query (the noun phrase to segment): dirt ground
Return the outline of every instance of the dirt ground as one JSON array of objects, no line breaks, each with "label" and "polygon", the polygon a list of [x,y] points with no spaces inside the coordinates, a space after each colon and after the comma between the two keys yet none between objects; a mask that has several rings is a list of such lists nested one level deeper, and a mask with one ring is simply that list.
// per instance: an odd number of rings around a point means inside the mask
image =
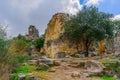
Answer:
[{"label": "dirt ground", "polygon": [[[41,80],[102,80],[104,79],[100,79],[85,77],[89,74],[88,73],[85,69],[72,67],[67,63],[65,62],[61,62],[61,64],[62,65],[53,67],[50,69],[55,71],[51,72],[47,71],[43,72],[45,71],[41,72],[34,72],[34,74],[44,79]],[[72,74],[74,75],[78,75],[76,76],[72,76]]]}]

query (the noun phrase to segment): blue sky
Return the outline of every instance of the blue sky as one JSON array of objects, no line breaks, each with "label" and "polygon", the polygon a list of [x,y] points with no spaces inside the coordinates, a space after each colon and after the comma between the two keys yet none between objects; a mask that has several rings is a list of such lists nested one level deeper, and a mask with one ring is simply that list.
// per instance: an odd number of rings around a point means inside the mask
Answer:
[{"label": "blue sky", "polygon": [[111,13],[115,15],[116,15],[120,14],[120,0],[103,0],[103,1],[99,3],[98,8],[102,11],[109,13]]},{"label": "blue sky", "polygon": [[[99,9],[99,10],[107,13],[111,13],[115,15],[116,15],[120,14],[120,0],[91,0],[92,1],[96,1],[96,4],[95,4]],[[90,1],[90,0],[80,0],[80,2],[82,5],[86,5],[85,4],[86,1]]]},{"label": "blue sky", "polygon": [[39,29],[39,33],[42,35],[47,27],[47,25],[54,14],[57,13],[61,12],[71,14],[75,14],[81,9],[83,5],[88,5],[86,6],[94,5],[98,7],[100,11],[101,11],[114,14],[116,17],[114,18],[120,18],[120,0],[28,0],[0,0],[0,25],[4,26],[8,26],[6,30],[9,37],[10,36],[17,36],[19,33],[24,35],[27,34],[27,29],[29,26],[30,25],[34,25]]}]

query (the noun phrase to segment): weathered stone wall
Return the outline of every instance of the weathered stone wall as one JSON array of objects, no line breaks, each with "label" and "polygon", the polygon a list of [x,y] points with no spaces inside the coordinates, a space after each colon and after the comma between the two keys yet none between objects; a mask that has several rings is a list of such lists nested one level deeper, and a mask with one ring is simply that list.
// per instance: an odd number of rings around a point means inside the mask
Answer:
[{"label": "weathered stone wall", "polygon": [[114,47],[114,52],[116,53],[120,53],[120,30],[116,35],[115,39],[114,37],[114,43],[113,41]]},{"label": "weathered stone wall", "polygon": [[36,27],[32,25],[30,25],[28,29],[28,34],[26,35],[26,39],[32,41],[36,40],[39,36],[39,32],[37,28],[36,30]]},{"label": "weathered stone wall", "polygon": [[[65,20],[68,18],[68,14],[60,13],[58,13],[54,15],[48,24],[48,26],[45,33],[45,37],[44,48],[40,51],[45,53],[52,58],[55,58],[60,57],[58,58],[65,56],[66,53],[72,54],[76,52],[77,52],[77,46],[74,44],[68,41],[66,37],[65,37],[63,33],[64,33],[64,25],[63,27]],[[85,48],[82,43],[80,44],[78,49],[81,50],[83,50]]]}]

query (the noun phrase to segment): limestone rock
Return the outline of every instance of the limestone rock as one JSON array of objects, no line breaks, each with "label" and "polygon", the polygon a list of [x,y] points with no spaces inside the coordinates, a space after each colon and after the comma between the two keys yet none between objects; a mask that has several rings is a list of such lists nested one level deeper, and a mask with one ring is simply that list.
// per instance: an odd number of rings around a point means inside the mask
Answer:
[{"label": "limestone rock", "polygon": [[73,72],[72,72],[71,76],[74,77],[80,78],[80,73],[76,71],[75,71]]},{"label": "limestone rock", "polygon": [[56,66],[60,66],[61,62],[59,61],[54,61],[54,65]]},{"label": "limestone rock", "polygon": [[26,76],[27,75],[22,74],[18,75],[18,80],[26,80]]},{"label": "limestone rock", "polygon": [[47,64],[43,63],[39,63],[37,70],[48,69],[49,67]]},{"label": "limestone rock", "polygon": [[116,75],[115,71],[112,69],[106,69],[108,68],[104,69],[104,74],[109,76],[113,76],[112,77]]},{"label": "limestone rock", "polygon": [[36,40],[39,36],[39,32],[37,28],[36,30],[36,27],[34,25],[30,25],[30,27],[28,29],[28,34],[26,35],[26,39],[32,41]]},{"label": "limestone rock", "polygon": [[34,76],[30,76],[29,79],[30,80],[42,80],[38,77]]},{"label": "limestone rock", "polygon": [[28,63],[32,65],[36,65],[38,62],[38,60],[29,60]]},{"label": "limestone rock", "polygon": [[94,74],[95,73],[101,73],[105,67],[104,66],[103,64],[99,62],[94,60],[89,60],[91,61],[87,61],[85,64],[85,69],[86,67],[88,71]]},{"label": "limestone rock", "polygon": [[39,63],[44,63],[48,65],[53,65],[54,64],[54,60],[46,57],[42,57],[44,58],[39,59]]},{"label": "limestone rock", "polygon": [[34,53],[31,55],[32,59],[37,60],[39,59],[39,55],[38,54],[40,53]]},{"label": "limestone rock", "polygon": [[55,72],[57,70],[53,68],[52,68],[48,71],[51,72]]}]

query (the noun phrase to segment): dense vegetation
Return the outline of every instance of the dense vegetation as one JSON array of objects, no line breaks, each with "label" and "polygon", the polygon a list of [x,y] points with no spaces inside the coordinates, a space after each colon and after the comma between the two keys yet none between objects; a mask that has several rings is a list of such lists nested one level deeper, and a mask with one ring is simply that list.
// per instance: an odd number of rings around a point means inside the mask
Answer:
[{"label": "dense vegetation", "polygon": [[[7,39],[5,30],[4,29],[0,27],[0,79],[3,80],[8,80],[9,76],[10,73],[14,70],[22,64],[20,63],[22,63],[30,59],[30,57],[22,54],[23,53],[20,53],[24,48],[24,47],[28,45],[26,40],[23,36],[19,36],[16,38],[9,40]],[[19,53],[20,54],[13,54],[15,53]]]}]

